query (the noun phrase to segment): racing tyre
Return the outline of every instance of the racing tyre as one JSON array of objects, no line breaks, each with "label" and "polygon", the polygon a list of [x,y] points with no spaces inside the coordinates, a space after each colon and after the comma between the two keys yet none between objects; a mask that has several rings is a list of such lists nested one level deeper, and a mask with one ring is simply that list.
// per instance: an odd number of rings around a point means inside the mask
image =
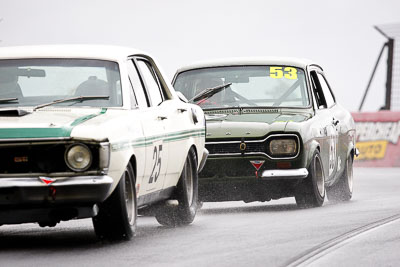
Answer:
[{"label": "racing tyre", "polygon": [[315,207],[319,207],[323,205],[325,194],[325,182],[323,169],[322,165],[322,161],[318,150],[316,150],[313,155],[313,157],[309,167],[309,175],[300,183],[296,189],[295,195],[295,199],[298,207],[303,208]]},{"label": "racing tyre", "polygon": [[192,223],[195,217],[198,207],[198,183],[197,160],[196,154],[192,148],[188,154],[177,186],[175,194],[178,205],[169,205],[168,202],[164,205],[158,208],[155,216],[158,222],[162,225],[173,227]]},{"label": "racing tyre", "polygon": [[111,240],[109,241],[118,240],[129,240],[134,234],[136,226],[137,212],[137,199],[135,187],[135,174],[131,164],[129,163],[124,172],[116,188],[109,198],[99,205],[99,214],[93,218],[93,223],[96,235],[101,239]]},{"label": "racing tyre", "polygon": [[332,186],[327,188],[327,196],[329,201],[336,202],[348,201],[352,198],[353,188],[353,160],[352,155],[349,155],[346,161],[345,169],[338,182]]}]

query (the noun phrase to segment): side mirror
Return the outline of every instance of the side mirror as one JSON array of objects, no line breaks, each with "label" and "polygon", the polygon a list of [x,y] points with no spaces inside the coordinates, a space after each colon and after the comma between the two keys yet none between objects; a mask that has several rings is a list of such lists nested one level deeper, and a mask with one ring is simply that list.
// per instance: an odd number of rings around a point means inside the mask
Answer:
[{"label": "side mirror", "polygon": [[188,103],[189,102],[185,96],[179,91],[176,91],[177,94],[180,100],[186,103]]}]

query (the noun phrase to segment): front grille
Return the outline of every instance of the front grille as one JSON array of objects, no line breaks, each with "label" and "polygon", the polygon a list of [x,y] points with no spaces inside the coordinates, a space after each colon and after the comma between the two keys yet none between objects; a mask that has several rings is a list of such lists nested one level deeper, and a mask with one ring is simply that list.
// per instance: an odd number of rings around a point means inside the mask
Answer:
[{"label": "front grille", "polygon": [[[214,156],[218,157],[223,156],[229,156],[252,155],[263,156],[267,157],[271,159],[294,159],[299,155],[301,147],[301,143],[299,138],[296,134],[288,133],[273,133],[261,140],[244,140],[240,141],[236,140],[230,141],[226,140],[220,141],[210,141],[206,142],[206,148],[208,149],[210,157]],[[287,138],[296,140],[297,146],[297,153],[294,155],[280,155],[272,156],[269,150],[270,142],[273,140],[280,139],[282,138]]]},{"label": "front grille", "polygon": [[227,154],[248,153],[266,153],[266,141],[262,141],[258,142],[254,142],[248,143],[250,142],[244,142],[245,146],[246,146],[244,150],[240,150],[241,142],[229,143],[222,142],[220,143],[206,143],[206,147],[211,155],[216,154]]},{"label": "front grille", "polygon": [[[65,163],[64,156],[66,149],[71,143],[66,142],[64,143],[45,143],[37,144],[33,143],[19,144],[5,144],[0,145],[0,175],[9,174],[49,173],[72,172]],[[99,160],[98,149],[95,145],[90,145],[89,148],[91,149],[93,157],[93,162],[89,170],[97,170]]]}]

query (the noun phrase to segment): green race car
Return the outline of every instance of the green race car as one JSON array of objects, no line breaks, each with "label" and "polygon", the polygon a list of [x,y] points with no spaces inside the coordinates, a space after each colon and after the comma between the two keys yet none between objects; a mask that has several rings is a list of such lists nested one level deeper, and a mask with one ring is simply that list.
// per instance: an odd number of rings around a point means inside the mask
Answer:
[{"label": "green race car", "polygon": [[199,177],[199,196],[201,201],[264,201],[294,196],[299,207],[317,207],[323,204],[326,192],[329,200],[340,201],[347,201],[351,199],[353,190],[353,158],[358,153],[355,147],[355,124],[350,113],[337,103],[323,71],[319,65],[307,60],[280,58],[247,58],[203,62],[180,68],[174,76],[173,83],[176,91],[181,92],[189,101],[201,106],[204,111],[207,123],[206,146],[210,154],[205,166]]}]

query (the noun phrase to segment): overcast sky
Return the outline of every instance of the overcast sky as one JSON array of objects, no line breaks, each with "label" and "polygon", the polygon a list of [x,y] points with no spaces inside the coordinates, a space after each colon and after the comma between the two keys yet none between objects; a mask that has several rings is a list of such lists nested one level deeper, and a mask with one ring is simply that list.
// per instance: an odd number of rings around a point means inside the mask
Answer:
[{"label": "overcast sky", "polygon": [[[338,101],[344,106],[352,111],[357,110],[379,52],[386,39],[373,28],[372,26],[400,22],[400,0],[337,0],[333,1],[309,0],[298,1],[288,0],[269,1],[207,0],[181,0],[167,1],[144,0],[140,1],[108,0],[0,0],[0,46],[42,44],[93,43],[131,46],[151,53],[159,62],[171,79],[178,67],[200,60],[230,57],[253,56],[285,56],[309,58],[319,63],[324,69]],[[384,104],[386,57],[384,57],[379,67],[377,76],[373,83],[365,105],[365,110],[376,110]]]}]

